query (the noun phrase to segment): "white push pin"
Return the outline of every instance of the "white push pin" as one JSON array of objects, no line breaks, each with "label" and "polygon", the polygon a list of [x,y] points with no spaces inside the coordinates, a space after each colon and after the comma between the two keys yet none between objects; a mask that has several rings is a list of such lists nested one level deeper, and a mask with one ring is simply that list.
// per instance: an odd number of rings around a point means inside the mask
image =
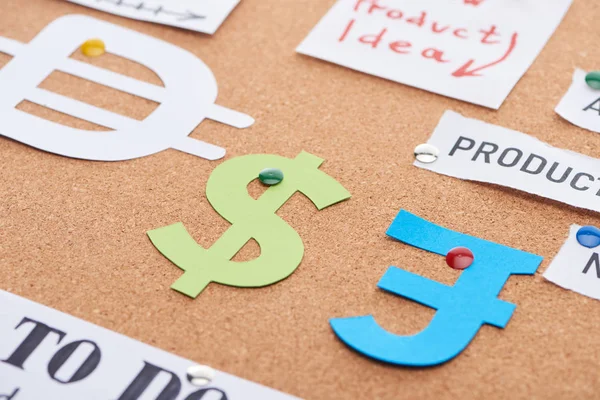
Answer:
[{"label": "white push pin", "polygon": [[187,378],[190,383],[196,386],[203,386],[208,384],[214,379],[215,375],[215,370],[209,366],[203,365],[195,365],[187,368]]},{"label": "white push pin", "polygon": [[414,150],[414,155],[418,162],[426,163],[426,164],[435,162],[438,158],[439,154],[439,150],[434,146],[430,144],[426,143],[425,144],[421,144],[417,146]]},{"label": "white push pin", "polygon": [[[65,156],[91,160],[114,161],[138,158],[172,148],[211,160],[222,158],[226,149],[187,136],[205,117],[238,128],[246,128],[254,124],[254,119],[247,115],[215,104],[218,92],[216,79],[209,68],[192,53],[161,40],[103,21],[81,15],[68,15],[53,21],[27,45],[0,36],[0,51],[15,56],[0,72],[0,134],[40,149]],[[154,112],[141,122],[37,87],[54,69],[159,103]],[[108,52],[144,65],[154,71],[164,83],[163,87],[144,82],[76,60],[68,57],[83,43],[91,37],[101,38],[105,43]],[[98,132],[72,128],[31,115],[15,108],[24,99],[42,106],[109,128],[114,131]]]}]

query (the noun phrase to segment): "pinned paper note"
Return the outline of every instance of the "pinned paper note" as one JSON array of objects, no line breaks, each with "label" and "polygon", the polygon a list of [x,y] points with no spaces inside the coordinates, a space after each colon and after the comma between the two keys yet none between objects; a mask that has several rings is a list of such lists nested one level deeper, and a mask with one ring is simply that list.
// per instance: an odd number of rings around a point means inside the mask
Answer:
[{"label": "pinned paper note", "polygon": [[356,70],[444,95],[495,109],[499,108],[514,86],[532,63],[560,22],[573,0],[538,1],[534,0],[419,0],[339,0],[296,50],[301,53],[345,66]]},{"label": "pinned paper note", "polygon": [[251,399],[272,400],[293,400],[298,398],[229,374],[211,369],[210,380],[199,388],[194,377],[187,377],[189,371],[196,363],[158,349],[63,313],[4,291],[0,291],[0,361],[0,400],[7,400],[140,400],[144,399],[167,400]]},{"label": "pinned paper note", "polygon": [[236,7],[240,0],[113,0],[67,0],[74,3],[100,10],[105,12],[139,20],[174,26],[190,30],[212,34],[217,30],[232,10]]},{"label": "pinned paper note", "polygon": [[596,247],[588,247],[579,243],[577,239],[577,233],[581,227],[578,225],[571,225],[568,238],[543,275],[548,280],[563,288],[568,289],[589,297],[600,300],[600,248]]},{"label": "pinned paper note", "polygon": [[396,267],[390,267],[378,283],[380,288],[398,296],[402,296],[437,310],[429,325],[423,331],[411,336],[395,335],[382,328],[371,315],[345,318],[334,318],[330,322],[335,334],[350,347],[366,356],[388,363],[410,366],[433,366],[451,360],[467,347],[484,323],[504,329],[517,306],[497,297],[511,274],[534,274],[542,260],[542,257],[444,228],[405,211],[401,210],[387,231],[388,235],[407,244],[444,256],[459,245],[468,248],[474,253],[473,263],[463,270],[454,286],[448,286]]},{"label": "pinned paper note", "polygon": [[[197,57],[185,50],[168,43],[116,25],[82,15],[70,15],[56,19],[27,45],[0,36],[0,51],[15,56],[0,72],[0,134],[43,150],[70,157],[93,160],[112,161],[132,159],[172,148],[211,160],[223,158],[225,149],[187,136],[205,117],[239,128],[244,128],[253,124],[254,120],[245,114],[214,104],[217,96],[217,83],[210,69]],[[159,103],[155,111],[144,120],[140,121],[37,87],[55,69]],[[99,38],[104,42],[107,52],[139,63],[153,70],[164,83],[163,87],[144,82],[70,58],[71,54],[90,38]],[[15,108],[23,99],[51,109],[109,128],[114,131],[101,132],[76,129],[43,119]]]},{"label": "pinned paper note", "polygon": [[600,160],[570,151],[552,147],[526,134],[466,117],[451,111],[446,111],[431,137],[427,143],[439,149],[439,156],[433,163],[414,161],[415,166],[442,174],[464,179],[497,184],[517,189],[578,207],[600,212]]},{"label": "pinned paper note", "polygon": [[555,111],[562,117],[576,126],[595,132],[600,133],[600,90],[591,88],[586,82],[586,72],[580,69],[576,69],[573,75],[572,83],[567,92],[556,107]]},{"label": "pinned paper note", "polygon": [[[293,159],[272,155],[249,155],[228,160],[214,169],[207,183],[206,195],[214,209],[232,224],[213,246],[206,249],[197,244],[181,223],[159,228],[148,232],[151,241],[161,253],[185,272],[171,287],[176,290],[191,297],[196,297],[211,282],[240,287],[261,287],[280,281],[294,272],[301,262],[304,252],[304,245],[298,233],[277,215],[276,211],[298,191],[307,196],[320,210],[351,197],[350,193],[336,180],[318,168],[324,160],[306,152],[302,152]],[[285,177],[276,185],[270,186],[260,198],[255,200],[248,194],[247,187],[266,168],[278,168]],[[261,250],[260,257],[250,261],[236,262],[231,260],[250,239],[255,239]]]}]

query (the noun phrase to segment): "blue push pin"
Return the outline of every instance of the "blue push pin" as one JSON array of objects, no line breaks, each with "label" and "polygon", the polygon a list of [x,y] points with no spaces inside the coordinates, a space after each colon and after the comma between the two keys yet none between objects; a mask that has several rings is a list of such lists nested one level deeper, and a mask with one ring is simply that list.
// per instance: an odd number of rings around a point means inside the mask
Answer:
[{"label": "blue push pin", "polygon": [[588,248],[594,248],[600,245],[600,229],[593,226],[582,226],[578,231],[576,235],[577,240],[579,243],[581,245]]}]

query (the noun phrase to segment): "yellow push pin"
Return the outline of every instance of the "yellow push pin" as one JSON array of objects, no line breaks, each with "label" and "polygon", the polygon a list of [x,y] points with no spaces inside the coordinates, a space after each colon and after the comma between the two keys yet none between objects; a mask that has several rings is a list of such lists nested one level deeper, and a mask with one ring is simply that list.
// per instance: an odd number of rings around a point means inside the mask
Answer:
[{"label": "yellow push pin", "polygon": [[105,48],[105,44],[102,40],[98,39],[90,39],[86,41],[81,45],[81,50],[83,54],[89,57],[96,57],[100,56],[104,54],[106,50]]}]

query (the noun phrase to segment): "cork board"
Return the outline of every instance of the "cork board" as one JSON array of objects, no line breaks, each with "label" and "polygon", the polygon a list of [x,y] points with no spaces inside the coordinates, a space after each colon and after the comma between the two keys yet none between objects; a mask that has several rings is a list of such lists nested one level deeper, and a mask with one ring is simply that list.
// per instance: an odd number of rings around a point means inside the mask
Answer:
[{"label": "cork board", "polygon": [[[408,87],[296,54],[294,49],[335,1],[303,0],[282,3],[276,0],[244,0],[213,36],[121,18],[58,0],[3,0],[0,15],[0,35],[28,43],[46,24],[67,13],[83,13],[158,37],[196,54],[212,69],[219,85],[218,103],[247,113],[258,120],[250,129],[240,130],[206,120],[190,135],[227,148],[226,159],[250,153],[270,153],[293,157],[303,149],[327,159],[321,168],[342,183],[353,195],[352,199],[319,212],[308,199],[297,193],[277,213],[299,233],[305,244],[304,261],[289,279],[262,289],[242,289],[212,284],[194,301],[168,288],[182,273],[153,247],[144,232],[182,220],[199,244],[208,248],[229,226],[205,200],[205,183],[216,163],[173,150],[130,161],[110,163],[75,160],[47,153],[0,137],[0,248],[1,288],[174,353],[297,396],[312,399],[486,398],[491,399],[573,398],[590,399],[600,390],[598,332],[600,303],[547,282],[540,276],[565,240],[570,223],[600,225],[600,215],[508,189],[449,178],[412,167],[414,146],[426,141],[446,109],[533,135],[552,145],[600,158],[600,136],[562,121],[552,110],[569,86],[574,68],[599,69],[600,52],[595,51],[599,32],[600,2],[576,0],[561,25],[498,112]],[[428,369],[399,368],[377,363],[352,352],[335,337],[327,322],[332,317],[372,314],[383,327],[397,334],[411,334],[424,328],[435,311],[378,290],[375,284],[392,264],[451,285],[459,274],[444,265],[443,258],[386,238],[385,230],[401,208],[447,227],[546,257],[536,276],[512,276],[499,297],[519,306],[505,330],[484,325],[466,351],[446,365]],[[155,104],[55,72],[41,86],[140,120],[150,113]],[[108,55],[92,63],[158,84],[157,77],[144,67]],[[100,128],[24,102],[19,108],[78,128]],[[254,258],[259,247],[249,244],[235,259]],[[260,195],[260,185],[249,185],[251,195]]]}]

